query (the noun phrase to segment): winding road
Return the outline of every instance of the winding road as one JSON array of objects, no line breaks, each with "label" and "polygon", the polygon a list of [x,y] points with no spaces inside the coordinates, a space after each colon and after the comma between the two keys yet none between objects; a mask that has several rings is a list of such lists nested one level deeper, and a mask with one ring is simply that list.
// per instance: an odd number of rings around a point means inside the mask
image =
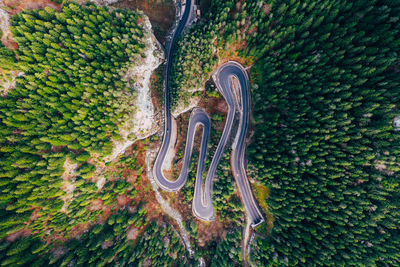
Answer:
[{"label": "winding road", "polygon": [[[215,220],[215,213],[212,203],[212,191],[213,179],[232,130],[232,126],[235,118],[239,117],[239,126],[232,147],[231,164],[234,177],[237,183],[242,200],[248,217],[253,227],[263,222],[263,218],[252,193],[245,169],[245,139],[247,132],[250,108],[250,104],[247,73],[241,65],[231,61],[221,66],[213,76],[219,90],[228,105],[228,113],[225,126],[220,140],[206,176],[203,187],[203,175],[207,153],[207,147],[210,134],[211,122],[207,113],[199,108],[194,108],[191,114],[188,129],[182,168],[179,177],[173,181],[166,178],[163,173],[163,164],[173,142],[172,137],[173,126],[170,108],[169,82],[173,53],[173,46],[187,25],[193,5],[193,0],[186,0],[186,7],[173,36],[167,47],[167,65],[165,75],[165,86],[164,97],[165,101],[164,112],[165,117],[163,142],[154,164],[153,174],[157,183],[164,191],[177,191],[184,185],[187,179],[192,152],[195,133],[198,127],[202,127],[202,137],[197,169],[192,210],[194,215],[202,220],[209,221]],[[233,81],[239,85],[235,89]]]}]

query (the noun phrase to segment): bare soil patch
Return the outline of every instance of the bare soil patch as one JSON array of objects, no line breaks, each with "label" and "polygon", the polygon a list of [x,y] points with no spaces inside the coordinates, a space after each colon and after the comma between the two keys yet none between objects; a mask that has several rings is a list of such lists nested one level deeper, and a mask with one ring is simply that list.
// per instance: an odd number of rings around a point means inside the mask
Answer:
[{"label": "bare soil patch", "polygon": [[[10,25],[10,14],[4,10],[2,9],[10,9],[6,6],[2,6],[0,12],[0,21],[1,41],[3,45],[10,49],[14,51],[18,49],[18,44],[13,40],[12,35],[12,34],[9,29]],[[1,69],[2,76],[4,75],[4,71],[2,70]]]},{"label": "bare soil patch", "polygon": [[[5,31],[7,32],[3,32],[1,39],[1,41],[5,47],[6,47],[14,51],[18,50],[18,44],[13,40],[12,35],[10,31]],[[3,75],[3,70],[2,73]],[[3,76],[2,74],[1,76]],[[10,87],[12,87],[11,85]]]}]

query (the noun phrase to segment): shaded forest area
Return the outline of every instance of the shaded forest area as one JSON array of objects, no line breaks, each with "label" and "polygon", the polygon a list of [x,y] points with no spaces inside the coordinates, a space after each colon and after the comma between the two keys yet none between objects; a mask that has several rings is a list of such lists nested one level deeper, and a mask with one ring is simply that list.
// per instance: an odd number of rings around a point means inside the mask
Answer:
[{"label": "shaded forest area", "polygon": [[268,211],[274,216],[273,228],[261,227],[256,230],[256,239],[251,246],[250,262],[256,266],[351,266],[398,265],[400,260],[399,145],[399,133],[393,127],[393,120],[399,113],[399,99],[400,1],[302,1],[287,0],[283,1],[213,1],[201,25],[192,28],[190,33],[182,37],[178,45],[172,77],[172,96],[175,102],[189,99],[194,94],[188,89],[200,87],[232,48],[238,48],[229,56],[251,64],[254,135],[252,144],[248,148],[248,158],[253,178],[270,189],[269,196],[266,200]]},{"label": "shaded forest area", "polygon": [[121,0],[112,5],[118,8],[127,8],[134,11],[139,10],[143,11],[149,18],[151,22],[155,36],[160,43],[164,44],[166,36],[169,32],[174,23],[176,10],[174,4],[173,0]]},{"label": "shaded forest area", "polygon": [[[393,118],[399,114],[400,1],[373,0],[369,1],[324,0],[236,1],[213,0],[199,24],[191,27],[178,44],[172,72],[173,99],[182,101],[199,94],[186,89],[203,87],[214,69],[226,59],[238,60],[250,68],[253,107],[252,114],[255,132],[247,153],[249,172],[261,199],[268,197],[260,206],[273,220],[255,230],[255,238],[250,248],[250,264],[256,266],[395,266],[400,264],[399,133],[392,126]],[[165,220],[155,220],[147,204],[137,200],[139,194],[149,194],[149,184],[143,183],[143,148],[106,166],[104,186],[91,179],[96,173],[95,161],[89,160],[90,155],[98,155],[98,160],[111,151],[111,138],[118,138],[118,127],[129,107],[120,104],[119,98],[127,86],[120,78],[131,57],[143,53],[141,17],[128,10],[110,10],[89,4],[83,6],[68,2],[59,13],[49,8],[19,13],[12,18],[12,33],[19,47],[16,60],[13,53],[2,46],[0,64],[5,73],[16,68],[25,72],[25,76],[17,78],[16,87],[0,98],[0,261],[2,266],[73,266],[86,264],[92,266],[154,265],[185,266],[196,264],[201,256],[211,266],[241,266],[244,259],[241,250],[243,213],[229,169],[227,155],[217,172],[218,178],[214,185],[214,202],[219,218],[230,223],[223,236],[209,243],[206,251],[195,247],[195,256],[190,258],[174,227]],[[74,166],[72,199],[63,189],[64,165],[67,161]],[[185,225],[193,241],[198,238],[198,226],[188,221]],[[181,194],[187,204],[191,201],[193,189],[185,186]],[[125,173],[133,173],[136,178],[128,182]],[[218,97],[209,87],[204,95]],[[217,134],[212,137],[211,151],[218,140]],[[193,183],[193,168],[187,184]],[[117,205],[123,200],[131,205]]]}]

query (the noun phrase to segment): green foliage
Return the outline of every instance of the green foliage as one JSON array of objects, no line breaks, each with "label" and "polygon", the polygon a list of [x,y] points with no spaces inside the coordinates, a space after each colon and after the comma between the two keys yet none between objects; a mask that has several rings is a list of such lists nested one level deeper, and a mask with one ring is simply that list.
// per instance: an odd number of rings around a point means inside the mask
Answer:
[{"label": "green foliage", "polygon": [[[217,63],[217,58],[213,50],[212,40],[208,34],[206,34],[199,29],[202,29],[198,27],[192,30],[194,31],[184,35],[180,41],[176,45],[177,49],[173,59],[173,63],[171,72],[170,91],[172,102],[172,109],[176,108],[179,102],[184,102],[187,106],[189,98],[195,96],[196,92],[188,92],[189,89],[194,90],[203,87],[205,83],[209,78],[209,74]],[[195,36],[205,36],[201,38]],[[194,62],[198,62],[195,65]]]},{"label": "green foliage", "polygon": [[[3,72],[9,70],[13,70],[15,67],[16,59],[14,54],[12,50],[11,50],[6,47],[0,42],[0,68],[1,68]],[[0,29],[0,38],[2,35],[2,33]]]},{"label": "green foliage", "polygon": [[[189,99],[196,96],[196,90],[203,87],[206,82],[210,77],[210,75],[215,69],[219,62],[218,50],[224,51],[232,42],[241,41],[242,35],[245,31],[237,33],[234,29],[237,23],[239,23],[245,18],[247,18],[247,13],[241,13],[234,19],[228,14],[235,6],[236,1],[211,1],[211,5],[205,15],[205,20],[195,27],[190,28],[187,34],[183,35],[176,45],[176,49],[173,60],[173,65],[171,70],[170,91],[172,102],[172,109],[175,109],[182,100],[185,106],[189,103]],[[214,97],[216,93],[211,93]]]},{"label": "green foliage", "polygon": [[219,216],[219,221],[231,222],[239,225],[243,222],[244,212],[243,205],[238,197],[238,193],[235,186],[235,182],[232,175],[230,167],[230,160],[231,150],[227,149],[224,153],[220,163],[217,169],[217,177],[215,181],[213,187],[213,204]]},{"label": "green foliage", "polygon": [[86,232],[78,239],[73,239],[63,245],[63,249],[66,250],[64,254],[58,257],[50,256],[51,261],[57,266],[68,266],[74,263],[81,265],[99,266],[112,265],[125,266],[129,258],[134,250],[133,241],[127,238],[127,232],[130,228],[133,221],[139,219],[145,221],[144,217],[138,213],[129,213],[127,209],[123,210],[111,215],[104,224],[96,224],[90,231]]},{"label": "green foliage", "polygon": [[[71,229],[79,223],[88,223],[95,220],[103,211],[90,209],[91,201],[101,199],[105,205],[114,205],[119,194],[128,194],[134,198],[136,191],[119,177],[114,181],[107,181],[101,193],[94,182],[88,179],[95,174],[95,166],[86,162],[92,153],[96,153],[100,158],[110,153],[112,148],[111,137],[118,135],[118,126],[124,122],[124,114],[128,112],[128,105],[121,100],[128,84],[121,80],[121,75],[132,61],[142,53],[144,46],[141,38],[144,36],[142,25],[138,24],[138,14],[124,10],[115,10],[111,12],[106,8],[96,7],[93,3],[81,6],[71,1],[63,5],[61,13],[49,8],[37,10],[25,10],[11,18],[13,36],[19,47],[16,53],[20,61],[16,62],[10,51],[0,46],[1,62],[13,63],[16,69],[24,71],[25,75],[17,78],[15,87],[4,97],[0,97],[0,239],[25,227],[43,237],[59,232],[68,236]],[[69,181],[74,186],[72,201],[64,201],[66,196],[63,189],[63,165],[67,158],[74,163],[78,163],[78,169],[73,180]],[[36,218],[25,226],[34,211]],[[67,212],[60,211],[65,204]]]},{"label": "green foliage", "polygon": [[0,246],[0,260],[1,266],[43,266],[47,260],[47,255],[44,254],[49,252],[49,247],[38,238],[32,237],[20,238],[13,242],[7,241],[2,242]]},{"label": "green foliage", "polygon": [[302,266],[352,266],[397,265],[400,259],[399,218],[399,188],[397,163],[399,155],[399,133],[392,130],[392,121],[398,111],[397,106],[399,99],[399,75],[390,67],[398,62],[399,48],[399,5],[388,1],[308,1],[304,3],[289,1],[273,1],[271,8],[271,19],[265,19],[258,24],[259,32],[257,36],[249,38],[249,47],[254,47],[246,52],[259,60],[252,70],[252,75],[259,86],[254,92],[254,116],[258,122],[254,142],[249,148],[249,159],[258,169],[258,179],[271,187],[271,194],[267,202],[275,219],[272,232],[264,238],[256,240],[251,257],[255,265]]},{"label": "green foliage", "polygon": [[241,228],[236,228],[233,230],[229,231],[221,242],[218,243],[214,256],[211,262],[211,266],[241,266],[243,261],[241,251],[241,243],[242,237]]},{"label": "green foliage", "polygon": [[186,255],[185,248],[180,239],[170,225],[159,225],[153,221],[146,229],[144,234],[140,236],[140,237],[136,244],[134,253],[130,253],[131,257],[128,262],[133,266],[140,266],[145,262],[149,263],[153,266],[169,266],[182,265],[180,266],[188,265],[189,261]]},{"label": "green foliage", "polygon": [[[275,218],[271,233],[260,228],[251,247],[250,261],[257,266],[397,266],[400,261],[400,216],[398,167],[400,132],[393,130],[392,121],[398,113],[400,76],[398,70],[400,40],[399,1],[375,0],[295,1],[289,0],[266,2],[261,0],[237,1],[233,0],[223,1],[212,1],[202,23],[192,28],[178,43],[171,76],[172,97],[175,108],[178,99],[186,101],[195,94],[188,89],[201,88],[218,62],[218,51],[229,49],[232,44],[242,44],[237,55],[255,61],[251,69],[253,110],[256,131],[248,151],[249,163],[256,168],[257,179],[271,190],[266,204]],[[114,203],[119,195],[136,196],[137,190],[123,178],[123,167],[117,164],[105,175],[107,179],[101,191],[90,179],[96,168],[87,162],[91,153],[108,154],[111,149],[110,138],[117,136],[118,125],[124,121],[128,106],[120,103],[127,83],[119,78],[133,57],[143,52],[143,29],[137,22],[138,16],[128,11],[109,11],[91,4],[80,6],[74,3],[66,3],[59,14],[51,9],[24,11],[12,18],[12,32],[19,46],[17,63],[10,50],[0,47],[1,68],[23,70],[26,76],[18,78],[16,88],[0,100],[0,259],[2,266],[88,265],[93,266],[190,265],[183,245],[171,226],[147,221],[144,203],[133,203],[132,208],[120,210]],[[242,265],[240,246],[243,211],[228,167],[227,152],[218,169],[213,201],[220,219],[228,221],[233,227],[222,240],[208,244],[207,251],[197,251],[213,266]],[[62,245],[45,243],[37,237],[20,238],[13,242],[5,241],[3,237],[25,228],[45,238],[49,235],[62,232],[68,238],[73,227],[80,223],[90,223],[93,228]],[[71,201],[67,203],[66,212],[61,212],[65,196],[61,188],[64,161],[67,157],[78,164]],[[112,214],[103,224],[94,222],[103,211],[89,208],[94,199],[112,207]],[[193,198],[194,169],[191,165],[189,179],[183,191],[187,203]],[[140,175],[142,170],[134,157],[122,158],[121,162]],[[134,241],[129,240],[126,235],[132,226],[143,233]],[[197,223],[186,223],[191,237],[198,238]],[[219,139],[219,132],[212,134],[211,153]],[[38,218],[27,224],[33,212]],[[212,90],[206,90],[209,97],[217,96]],[[213,121],[221,120],[220,116],[214,116]]]},{"label": "green foliage", "polygon": [[[238,56],[256,61],[251,70],[252,83],[253,115],[256,126],[254,141],[248,149],[249,162],[256,167],[257,180],[271,189],[267,203],[275,219],[272,232],[259,235],[252,247],[251,262],[257,266],[353,266],[398,265],[400,260],[399,217],[400,208],[399,197],[398,163],[400,134],[391,125],[398,112],[400,77],[398,73],[400,34],[399,22],[400,6],[398,1],[314,1],[255,1],[213,1],[203,23],[194,28],[178,45],[172,96],[175,100],[191,96],[185,89],[196,87],[208,78],[210,70],[206,66],[213,62],[218,48],[228,49],[232,43],[245,43],[238,52]],[[200,57],[191,51],[195,49],[201,53]]]},{"label": "green foliage", "polygon": [[[82,265],[93,266],[137,266],[145,261],[151,261],[153,266],[177,265],[179,263],[183,264],[188,261],[185,252],[185,248],[176,233],[170,225],[163,225],[159,226],[154,222],[147,224],[146,211],[130,213],[126,208],[110,216],[104,224],[95,224],[91,230],[84,233],[76,239],[67,240],[64,244],[55,244],[49,245],[38,238],[26,237],[28,238],[20,238],[13,242],[3,242],[0,246],[0,260],[1,266],[78,266]],[[134,241],[128,238],[127,232],[132,231],[140,232],[144,228],[144,233]],[[145,225],[137,224],[137,222],[145,223]]]}]

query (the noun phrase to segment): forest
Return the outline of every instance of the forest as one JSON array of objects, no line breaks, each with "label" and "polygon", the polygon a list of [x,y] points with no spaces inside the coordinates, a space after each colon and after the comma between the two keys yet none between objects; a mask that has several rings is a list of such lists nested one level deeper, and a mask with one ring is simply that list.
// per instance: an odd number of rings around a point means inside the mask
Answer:
[{"label": "forest", "polygon": [[[206,262],[223,266],[229,262],[240,265],[242,261],[240,247],[243,209],[237,196],[233,202],[234,185],[229,173],[229,165],[225,164],[220,171],[216,203],[227,203],[226,199],[231,198],[228,206],[221,204],[221,219],[231,221],[232,229],[211,242],[206,250],[195,245],[195,256],[189,255],[175,226],[170,219],[161,214],[158,207],[148,209],[153,204],[146,202],[153,197],[148,180],[144,173],[145,168],[143,158],[151,142],[159,140],[158,136],[143,140],[111,163],[104,159],[112,150],[112,140],[119,140],[119,127],[124,123],[131,108],[126,99],[131,84],[121,77],[138,57],[143,57],[144,45],[142,39],[145,35],[140,14],[124,9],[111,9],[88,3],[82,5],[69,1],[64,3],[60,12],[50,8],[34,10],[25,10],[11,17],[11,33],[19,48],[14,51],[0,45],[0,66],[4,79],[10,79],[10,71],[20,71],[24,73],[16,78],[16,86],[0,96],[0,266],[147,266],[183,266],[194,265],[202,256]],[[198,236],[197,225],[186,220],[185,225],[191,236],[191,242],[195,243]],[[216,91],[209,91],[210,96],[217,97]],[[214,135],[213,146],[217,144],[218,139]],[[222,117],[214,116],[214,120],[220,121]],[[152,86],[163,86],[160,81]],[[190,199],[191,188],[187,192]]]},{"label": "forest", "polygon": [[[160,140],[158,135],[142,141],[114,162],[104,162],[104,157],[110,154],[113,140],[119,140],[119,127],[126,121],[130,106],[123,101],[131,84],[120,77],[144,52],[142,15],[133,11],[96,6],[89,2],[83,5],[67,1],[59,12],[52,9],[26,10],[11,17],[11,31],[19,49],[12,51],[0,44],[1,83],[8,80],[10,71],[17,70],[25,73],[16,79],[16,87],[0,95],[0,265],[6,266],[196,266],[202,257],[209,266],[241,266],[245,260],[252,266],[400,266],[400,221],[399,156],[400,132],[393,127],[393,119],[399,115],[400,79],[400,2],[385,0],[320,0],[249,0],[199,1],[205,13],[179,40],[173,62],[171,85],[173,107],[201,94],[203,99],[219,98],[218,92],[206,87],[212,71],[228,60],[235,60],[249,68],[252,103],[252,123],[247,155],[248,172],[256,196],[263,191],[260,205],[268,222],[255,228],[246,259],[242,253],[244,213],[229,166],[229,148],[218,168],[213,190],[213,202],[219,223],[225,224],[224,233],[201,247],[197,242],[200,235],[199,223],[190,215],[183,221],[195,253],[190,255],[175,225],[142,198],[153,197],[145,172],[143,159],[149,145]],[[178,195],[189,208],[192,200],[195,166],[191,166],[188,182]],[[213,129],[209,151],[214,152],[221,133]],[[223,115],[213,114],[212,125],[223,121]],[[104,185],[95,180],[96,176],[103,176]],[[121,199],[130,200],[122,205]]]},{"label": "forest", "polygon": [[251,66],[252,115],[255,133],[247,150],[248,164],[259,184],[268,186],[269,196],[266,200],[268,212],[273,214],[273,228],[260,227],[256,229],[256,239],[251,245],[250,263],[257,266],[397,266],[400,262],[399,148],[399,133],[393,126],[393,120],[399,113],[400,1],[344,1],[287,0],[279,1],[216,1],[211,5],[201,24],[194,27],[179,41],[173,72],[173,99],[192,98],[192,88],[200,88],[215,68],[229,58]]},{"label": "forest", "polygon": [[[64,6],[61,13],[49,8],[20,13],[12,17],[12,33],[20,48],[15,53],[18,59],[17,68],[23,71],[26,75],[17,79],[16,87],[4,97],[0,98],[1,190],[1,207],[0,238],[25,226],[22,222],[28,221],[34,209],[38,217],[33,223],[42,236],[48,230],[43,227],[49,216],[66,216],[58,211],[64,204],[60,176],[64,173],[63,165],[67,158],[72,163],[78,164],[77,187],[81,186],[85,193],[91,186],[88,180],[96,167],[87,162],[92,152],[102,156],[111,152],[112,145],[110,137],[118,136],[117,121],[123,118],[126,106],[118,104],[118,98],[124,88],[124,84],[118,73],[123,70],[132,55],[141,51],[140,38],[143,34],[137,22],[137,15],[123,11],[117,17],[115,11],[112,15],[104,9],[89,5],[83,8],[73,3]],[[105,25],[99,29],[98,24]]]},{"label": "forest", "polygon": [[[125,9],[110,9],[89,3],[82,5],[72,2],[64,3],[60,13],[48,7],[37,10],[24,10],[11,18],[11,32],[19,47],[15,52],[3,46],[0,47],[0,65],[5,80],[10,70],[21,70],[25,74],[16,79],[16,86],[0,98],[0,266],[72,266],[137,265],[146,262],[155,266],[167,264],[185,264],[187,258],[185,248],[172,226],[149,220],[147,214],[146,203],[132,200],[137,196],[144,165],[138,163],[138,158],[143,151],[138,149],[128,156],[122,155],[117,162],[107,162],[102,173],[105,177],[104,186],[92,178],[98,174],[97,167],[105,162],[101,160],[112,151],[112,139],[119,140],[119,126],[123,124],[131,107],[122,101],[130,85],[121,78],[135,59],[142,56],[144,31],[140,15]],[[134,182],[127,182],[126,172],[134,173],[137,178]],[[129,206],[118,204],[122,196],[131,200]],[[70,173],[65,172],[66,165],[71,167]],[[137,234],[128,239],[129,231]]]},{"label": "forest", "polygon": [[185,248],[176,234],[172,229],[170,225],[157,225],[154,221],[148,225],[135,243],[128,239],[125,230],[128,226],[145,220],[145,210],[137,217],[129,215],[127,209],[125,209],[110,216],[104,224],[95,224],[92,230],[81,235],[79,239],[71,239],[63,243],[63,246],[54,250],[54,246],[60,246],[60,244],[54,244],[50,245],[44,242],[38,237],[30,236],[26,238],[21,238],[14,242],[2,242],[0,249],[0,260],[2,266],[72,266],[80,266],[84,265],[89,266],[137,266],[145,264],[149,264],[152,266],[163,266],[167,265],[184,266],[189,263],[185,255]]}]

